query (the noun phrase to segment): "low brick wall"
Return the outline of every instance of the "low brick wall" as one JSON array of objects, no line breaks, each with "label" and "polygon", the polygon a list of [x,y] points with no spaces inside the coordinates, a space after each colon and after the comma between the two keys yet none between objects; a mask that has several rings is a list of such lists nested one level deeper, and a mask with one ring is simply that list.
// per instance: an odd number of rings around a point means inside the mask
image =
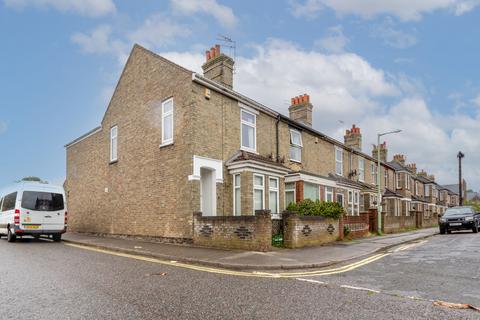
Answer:
[{"label": "low brick wall", "polygon": [[393,216],[382,214],[382,226],[383,232],[388,234],[393,233],[404,231],[406,229],[416,228],[416,215],[406,216]]},{"label": "low brick wall", "polygon": [[359,216],[349,216],[345,215],[343,218],[343,222],[344,226],[348,227],[349,231],[349,234],[344,236],[351,239],[364,237],[369,235],[369,231],[370,227],[369,222],[369,215],[367,212],[362,214]]},{"label": "low brick wall", "polygon": [[272,234],[272,222],[270,212],[266,210],[256,211],[255,216],[202,216],[202,212],[197,212],[193,214],[193,243],[196,245],[211,247],[248,250],[257,251],[267,251],[271,250]]},{"label": "low brick wall", "polygon": [[284,226],[284,246],[288,248],[299,248],[309,246],[314,246],[336,241],[340,235],[339,220],[328,219],[323,217],[313,216],[300,216],[294,213],[288,212],[283,212]]},{"label": "low brick wall", "polygon": [[435,213],[419,213],[422,225],[423,228],[434,227],[438,226],[438,215]]}]

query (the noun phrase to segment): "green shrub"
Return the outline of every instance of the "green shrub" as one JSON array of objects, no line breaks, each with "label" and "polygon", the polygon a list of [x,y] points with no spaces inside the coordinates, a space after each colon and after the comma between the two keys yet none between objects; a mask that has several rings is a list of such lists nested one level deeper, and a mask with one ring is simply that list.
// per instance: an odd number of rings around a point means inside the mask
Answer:
[{"label": "green shrub", "polygon": [[287,210],[294,212],[302,216],[321,216],[334,219],[339,219],[344,212],[343,207],[339,204],[335,202],[320,202],[319,200],[313,201],[309,199],[306,199],[297,203],[291,203],[287,206]]}]

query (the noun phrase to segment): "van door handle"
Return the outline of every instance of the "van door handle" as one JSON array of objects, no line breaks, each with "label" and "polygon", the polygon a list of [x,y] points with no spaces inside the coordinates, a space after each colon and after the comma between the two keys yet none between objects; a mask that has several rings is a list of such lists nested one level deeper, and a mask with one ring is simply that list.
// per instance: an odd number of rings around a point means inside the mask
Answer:
[{"label": "van door handle", "polygon": [[49,215],[43,217],[47,218],[51,218],[51,216]]}]

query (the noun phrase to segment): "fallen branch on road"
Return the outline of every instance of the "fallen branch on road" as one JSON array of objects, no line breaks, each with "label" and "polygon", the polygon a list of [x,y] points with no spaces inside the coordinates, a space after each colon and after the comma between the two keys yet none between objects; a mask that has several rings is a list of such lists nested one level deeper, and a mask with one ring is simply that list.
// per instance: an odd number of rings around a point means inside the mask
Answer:
[{"label": "fallen branch on road", "polygon": [[477,311],[480,311],[480,308],[474,306],[469,304],[450,303],[448,302],[438,300],[433,302],[435,306],[439,306],[446,307],[456,309],[469,309]]}]

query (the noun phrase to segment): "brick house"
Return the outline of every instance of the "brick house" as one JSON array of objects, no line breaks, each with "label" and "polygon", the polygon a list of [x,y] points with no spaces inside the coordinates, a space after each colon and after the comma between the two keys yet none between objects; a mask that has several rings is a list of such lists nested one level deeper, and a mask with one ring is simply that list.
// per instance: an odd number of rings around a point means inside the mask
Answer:
[{"label": "brick house", "polygon": [[[284,211],[289,202],[307,199],[341,202],[349,215],[356,215],[373,207],[376,202],[376,148],[371,156],[363,153],[361,131],[355,125],[346,132],[344,142],[340,142],[312,128],[312,114],[314,108],[307,93],[292,98],[288,117],[277,112],[233,90],[233,60],[221,52],[218,45],[206,52],[203,76],[188,70],[135,44],[132,50],[100,126],[66,145],[67,157],[67,176],[65,185],[69,203],[69,226],[72,231],[151,236],[175,240],[192,238],[192,212],[200,211],[207,216],[238,215],[253,215],[256,209],[269,209],[274,215]],[[410,196],[405,183],[413,183],[409,171],[397,170],[395,163],[387,162],[386,145],[382,145],[381,187],[386,199],[395,199],[385,207],[398,216],[403,198]]]}]

